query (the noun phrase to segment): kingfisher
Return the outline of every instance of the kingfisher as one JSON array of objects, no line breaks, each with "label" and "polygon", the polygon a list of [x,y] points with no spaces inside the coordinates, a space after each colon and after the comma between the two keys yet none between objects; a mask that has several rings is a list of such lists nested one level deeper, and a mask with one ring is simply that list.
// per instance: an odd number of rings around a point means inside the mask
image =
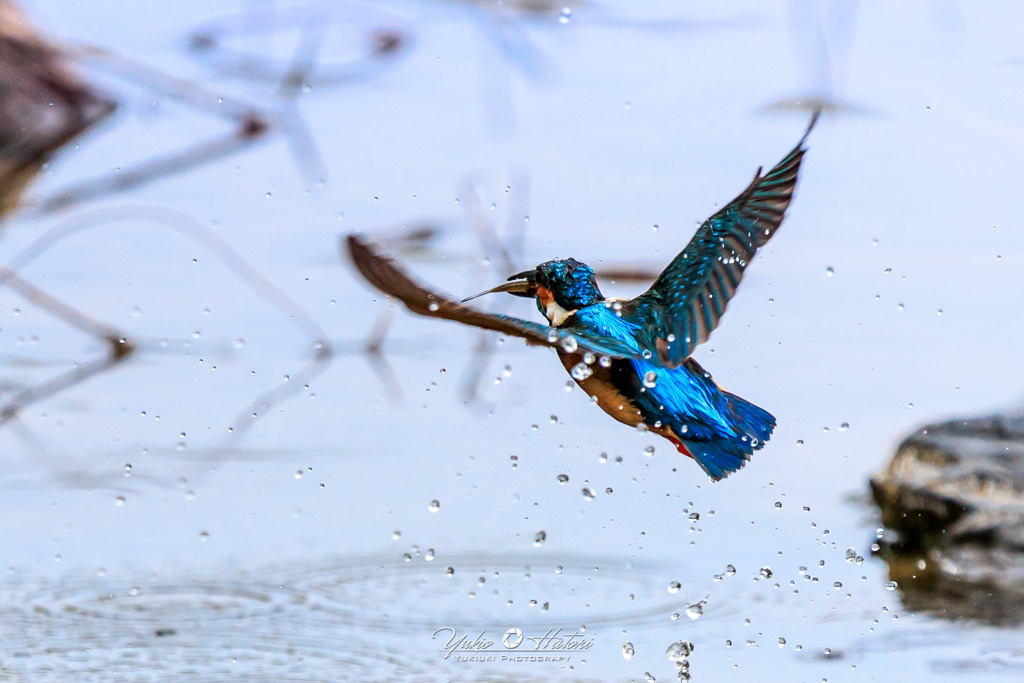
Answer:
[{"label": "kingfisher", "polygon": [[[377,289],[403,302],[414,313],[455,321],[525,339],[527,343],[552,347],[575,382],[610,416],[626,425],[649,430],[669,440],[679,452],[693,459],[714,482],[741,468],[769,439],[777,423],[773,414],[718,386],[711,376],[691,355],[696,346],[706,341],[725,311],[755,253],[776,233],[792,200],[807,139],[821,112],[815,112],[803,136],[792,150],[765,175],[759,167],[751,183],[731,202],[702,223],[684,250],[676,256],[645,292],[630,300],[605,298],[599,288],[593,268],[573,258],[546,261],[533,269],[512,275],[505,283],[459,302],[420,285],[357,233],[346,236],[348,254],[359,272]],[[479,310],[465,304],[476,297],[501,292],[534,299],[547,325]]]}]

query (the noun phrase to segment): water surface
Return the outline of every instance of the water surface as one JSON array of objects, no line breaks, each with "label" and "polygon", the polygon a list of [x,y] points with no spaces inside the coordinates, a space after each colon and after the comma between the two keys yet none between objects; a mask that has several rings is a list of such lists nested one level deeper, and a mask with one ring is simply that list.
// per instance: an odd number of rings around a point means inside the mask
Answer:
[{"label": "water surface", "polygon": [[[920,615],[903,607],[881,561],[870,557],[878,522],[866,501],[867,477],[883,465],[902,436],[924,421],[1003,408],[1020,400],[1020,279],[1024,269],[1018,163],[1024,146],[1013,88],[1022,64],[1013,6],[922,2],[905,7],[766,4],[594,3],[536,12],[480,3],[289,5],[274,3],[72,4],[39,1],[24,6],[39,28],[61,39],[95,46],[203,89],[186,100],[164,80],[83,56],[79,68],[123,104],[115,118],[65,151],[30,189],[32,207],[6,220],[0,253],[38,286],[139,340],[139,352],[128,362],[27,407],[0,431],[4,581],[0,670],[14,679],[80,675],[339,680],[675,680],[669,645],[691,641],[690,674],[702,681],[1017,680],[1024,664],[1020,630]],[[490,221],[501,235],[524,238],[516,269],[570,255],[602,268],[635,263],[656,270],[684,246],[698,223],[791,149],[809,116],[790,99],[827,94],[836,108],[814,131],[797,198],[777,238],[758,256],[721,326],[695,355],[721,385],[771,410],[780,423],[770,443],[741,473],[715,485],[660,438],[624,428],[590,405],[549,352],[491,338],[475,364],[476,332],[396,311],[379,359],[360,352],[385,303],[338,258],[337,237],[352,230],[378,235],[423,279],[461,296],[492,286],[509,274],[497,255],[482,250],[478,226]],[[105,354],[103,345],[5,291],[0,294],[0,348],[6,397]],[[432,633],[443,628],[489,636],[499,657],[509,627],[536,638],[555,628],[593,643],[562,661],[456,662]],[[273,122],[267,136],[184,171],[118,192],[117,174],[233,134],[239,101]],[[403,250],[394,237],[419,225],[440,230],[428,250]],[[87,195],[62,209],[47,201],[86,181]],[[529,302],[485,302],[534,319]],[[301,84],[284,81],[293,65],[316,64]],[[635,295],[642,283],[606,285],[608,295]],[[381,47],[381,35],[401,37],[393,52]]]}]

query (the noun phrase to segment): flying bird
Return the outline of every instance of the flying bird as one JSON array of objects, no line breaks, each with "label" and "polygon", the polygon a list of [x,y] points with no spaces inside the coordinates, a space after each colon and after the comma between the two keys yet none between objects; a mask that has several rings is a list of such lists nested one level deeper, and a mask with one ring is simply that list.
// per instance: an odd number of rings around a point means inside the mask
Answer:
[{"label": "flying bird", "polygon": [[[630,301],[604,298],[591,267],[572,258],[548,261],[531,270],[513,275],[503,284],[458,302],[418,284],[357,233],[346,236],[350,259],[369,283],[389,296],[399,299],[414,313],[446,319],[525,339],[530,344],[552,347],[573,379],[605,412],[623,424],[645,428],[669,440],[683,454],[692,458],[716,482],[742,467],[769,439],[777,421],[769,412],[719,387],[690,354],[708,337],[724,313],[755,253],[776,233],[792,200],[807,138],[819,116],[816,111],[799,143],[765,175],[760,167],[751,183],[731,202],[705,221],[688,243],[645,292]],[[481,295],[500,292],[534,299],[548,325],[481,311],[464,303]]]}]

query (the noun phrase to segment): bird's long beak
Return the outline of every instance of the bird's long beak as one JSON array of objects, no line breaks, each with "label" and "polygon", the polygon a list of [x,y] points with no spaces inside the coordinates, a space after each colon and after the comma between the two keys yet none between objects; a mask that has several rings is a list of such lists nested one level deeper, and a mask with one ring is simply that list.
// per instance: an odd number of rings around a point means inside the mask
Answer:
[{"label": "bird's long beak", "polygon": [[509,277],[507,282],[495,287],[462,300],[463,303],[487,294],[504,292],[523,297],[534,297],[537,288],[536,281],[535,271],[531,270],[520,273]]}]

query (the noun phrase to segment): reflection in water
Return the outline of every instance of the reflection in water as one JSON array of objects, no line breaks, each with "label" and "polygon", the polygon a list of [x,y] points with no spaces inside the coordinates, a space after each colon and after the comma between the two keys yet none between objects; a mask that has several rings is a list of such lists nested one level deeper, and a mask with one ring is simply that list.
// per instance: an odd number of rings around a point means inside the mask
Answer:
[{"label": "reflection in water", "polygon": [[[0,4],[0,162],[0,218],[16,207],[26,186],[59,149],[113,112],[116,105],[73,76],[67,68],[67,56],[32,32],[11,3],[3,0]],[[70,371],[35,386],[22,389],[0,407],[0,424],[10,421],[22,408],[109,369],[130,355],[134,347],[121,330],[96,320],[50,295],[18,275],[15,266],[0,266],[0,284],[17,292],[28,301],[84,332],[105,341],[109,351],[106,356],[75,365]]]},{"label": "reflection in water", "polygon": [[791,40],[796,53],[797,61],[804,73],[801,86],[805,90],[798,96],[777,100],[765,106],[762,111],[823,111],[829,114],[863,114],[863,109],[844,100],[846,88],[846,76],[860,3],[855,0],[825,0],[812,3],[791,2],[789,15]]},{"label": "reflection in water", "polygon": [[[906,550],[898,545],[884,545],[877,555],[887,562],[889,578],[895,585],[902,602],[907,609],[953,620],[968,619],[999,626],[1010,626],[1024,623],[1024,567],[1017,553],[991,548],[966,547],[939,551]],[[1001,575],[993,576],[989,573],[979,576],[975,569],[984,567],[1000,567]]]},{"label": "reflection in water", "polygon": [[965,618],[998,625],[1024,623],[1024,519],[1021,514],[1024,486],[1024,414],[1017,410],[1013,414],[928,425],[903,442],[885,470],[871,479],[872,492],[886,530],[879,541],[879,555],[888,562],[890,575],[908,608],[951,619]]},{"label": "reflection in water", "polygon": [[[226,242],[193,218],[173,210],[156,207],[122,207],[97,210],[68,219],[47,231],[9,261],[11,271],[24,268],[67,237],[92,228],[120,223],[145,223],[171,230],[201,244],[220,261],[227,270],[250,289],[255,296],[265,301],[280,312],[305,335],[312,356],[285,381],[259,395],[238,414],[230,431],[234,439],[240,438],[251,424],[271,408],[296,393],[326,369],[333,356],[327,333],[312,316],[288,294],[268,280],[247,262]],[[136,349],[141,352],[161,350],[167,344],[162,341],[128,337],[116,331],[109,331],[104,335],[114,347],[107,363],[95,363],[78,367],[63,377],[26,391],[4,409],[4,415],[13,415],[28,403],[47,397],[107,369]]]},{"label": "reflection in water", "polygon": [[56,48],[34,33],[11,2],[2,0],[0,4],[0,96],[0,217],[14,208],[27,184],[59,149],[113,112],[116,104],[79,80],[68,70],[66,57]]},{"label": "reflection in water", "polygon": [[[376,29],[350,8],[279,8],[233,17],[197,29],[190,40],[190,52],[213,64],[217,71],[240,78],[272,81],[277,86],[270,105],[256,104],[228,97],[94,45],[74,45],[71,52],[76,58],[114,74],[133,87],[141,87],[153,96],[169,99],[227,121],[231,127],[224,134],[122,169],[117,172],[78,183],[38,202],[38,210],[47,214],[110,194],[123,192],[154,181],[193,170],[239,152],[277,132],[282,132],[307,182],[321,182],[326,175],[319,150],[298,109],[298,99],[312,87],[337,85],[376,76],[379,65],[391,63],[409,40],[406,34],[396,29]],[[232,51],[224,42],[235,34],[273,33],[298,27],[302,29],[295,52],[282,60],[267,54]],[[355,44],[369,39],[370,47],[343,65],[323,63],[319,58],[331,24],[352,22],[358,35],[345,37]],[[389,15],[374,18],[382,23]]]},{"label": "reflection in water", "polygon": [[[37,202],[38,210],[43,213],[57,212],[108,195],[127,191],[154,181],[186,172],[234,154],[265,138],[270,131],[281,128],[290,138],[304,134],[304,129],[283,126],[282,117],[260,107],[210,92],[196,85],[169,75],[157,69],[137,63],[96,46],[80,45],[75,48],[75,54],[82,60],[106,69],[136,86],[141,86],[152,94],[169,99],[228,121],[231,127],[227,132],[210,140],[195,143],[183,150],[163,153],[156,157],[99,177],[81,181]],[[319,159],[313,146],[303,143],[300,148],[306,153],[296,157],[300,166],[319,168]]]},{"label": "reflection in water", "polygon": [[[863,538],[865,523],[836,503],[841,489],[862,478],[895,420],[886,398],[927,390],[903,343],[931,332],[964,350],[953,372],[984,378],[989,358],[1013,356],[956,311],[962,298],[931,260],[943,244],[971,244],[1003,254],[1004,273],[1018,247],[1003,230],[980,242],[927,214],[929,202],[853,202],[834,223],[836,203],[828,192],[806,194],[809,243],[775,253],[792,271],[821,270],[841,253],[860,264],[908,271],[899,293],[908,305],[899,321],[868,312],[876,281],[836,262],[829,296],[798,306],[817,281],[772,277],[757,288],[781,304],[743,328],[722,331],[715,345],[745,350],[726,374],[752,374],[787,417],[770,466],[727,496],[675,473],[663,449],[648,460],[630,434],[596,433],[578,393],[522,397],[540,371],[507,347],[477,374],[486,383],[474,395],[502,406],[489,421],[450,413],[462,386],[448,349],[415,337],[387,342],[397,373],[379,356],[368,356],[393,388],[399,376],[411,405],[395,409],[381,401],[362,357],[339,363],[313,387],[318,399],[278,405],[330,362],[318,340],[355,354],[376,310],[341,268],[324,265],[341,211],[357,229],[446,212],[463,171],[481,166],[527,167],[535,173],[534,240],[569,249],[558,227],[570,212],[589,227],[588,254],[628,257],[665,249],[665,232],[624,245],[620,227],[661,221],[679,190],[678,159],[702,153],[702,146],[679,150],[681,135],[715,148],[711,126],[785,94],[802,93],[786,59],[750,61],[751,38],[766,58],[788,44],[772,6],[731,5],[757,17],[742,35],[676,35],[682,20],[614,21],[645,8],[623,4],[404,2],[397,11],[417,16],[415,43],[373,9],[347,23],[349,5],[318,5],[338,22],[316,27],[301,0],[290,25],[279,0],[246,3],[251,12],[197,28],[190,55],[170,54],[182,17],[213,16],[216,8],[178,3],[148,5],[144,40],[114,15],[80,22],[54,0],[47,0],[60,29],[166,70],[148,74],[86,47],[79,56],[114,73],[119,99],[167,102],[181,117],[159,117],[168,148],[223,143],[220,163],[205,165],[203,145],[162,170],[203,167],[168,184],[133,187],[138,202],[180,202],[294,297],[331,335],[299,323],[288,310],[268,311],[216,263],[190,283],[156,275],[184,250],[215,261],[189,240],[168,239],[174,253],[159,253],[159,236],[122,225],[65,242],[39,260],[51,289],[120,325],[139,351],[129,366],[29,411],[0,431],[7,440],[3,499],[7,562],[25,568],[2,581],[2,678],[74,680],[85,678],[448,680],[563,680],[587,674],[609,680],[676,680],[665,651],[681,637],[696,641],[695,681],[978,678],[977,672],[1020,678],[1020,632],[932,619],[892,605],[899,596],[913,609],[918,555],[892,571],[900,589],[887,593],[881,563],[845,564],[842,550]],[[907,82],[956,86],[970,81],[942,55],[893,55],[890,33],[869,22],[858,27],[857,50],[828,51],[830,63],[852,56],[850,75],[879,78],[860,95],[874,111],[891,105],[896,115],[872,129],[909,145],[883,165],[876,154],[822,156],[822,171],[839,168],[852,197],[876,196],[874,186],[898,187],[902,199],[935,190],[913,158],[926,149],[961,167],[992,147],[942,118],[946,93],[904,87]],[[503,626],[513,615],[525,625],[584,623],[601,637],[589,670],[449,670],[437,659],[425,628],[434,618]],[[125,120],[53,174],[47,185],[60,190],[118,165],[132,182],[149,183],[148,160],[160,150],[153,119]],[[4,399],[57,370],[50,356],[89,358],[74,329],[27,317],[15,320],[3,309],[3,340],[39,368],[5,367]],[[473,108],[480,45],[466,28],[483,28],[493,59],[479,70],[489,91],[505,87],[527,119],[512,144],[491,145]],[[307,97],[362,64],[370,72],[402,64],[395,79]],[[307,177],[319,178],[316,159],[344,179],[300,197],[284,141],[291,143]],[[366,558],[393,527],[424,546],[420,555]],[[946,309],[942,329],[905,321],[928,289]],[[52,218],[6,226],[6,257],[51,226]],[[419,223],[395,248],[422,255],[440,242],[434,225]],[[941,238],[905,247],[886,232],[919,220]],[[159,574],[127,581],[89,575],[96,568],[150,567]],[[1006,202],[975,182],[966,188],[983,215]],[[852,344],[878,353],[870,364],[890,389],[876,393]],[[219,105],[223,119],[198,116],[220,88],[245,93]],[[659,269],[618,267],[599,276],[651,281]],[[236,412],[236,436],[255,414],[276,413],[238,440],[221,433]],[[664,573],[624,564],[626,554],[674,562]],[[556,75],[566,74],[556,93],[522,85],[522,79]],[[774,145],[773,124],[754,118],[751,144]],[[849,125],[851,149],[871,152],[880,141]],[[248,17],[281,17],[273,33],[245,27]],[[814,439],[813,432],[848,419],[859,429]],[[702,511],[705,526],[687,533],[684,505]],[[206,570],[238,555],[250,573]],[[179,285],[180,309],[149,307]],[[924,96],[935,110],[935,130],[918,124]],[[474,263],[462,260],[443,275],[461,283]],[[169,344],[128,334],[169,327]],[[982,283],[981,267],[959,258],[955,269]],[[500,554],[529,547],[541,527],[549,538],[535,553]],[[488,385],[506,362],[517,366],[511,381]],[[707,166],[692,177],[695,190],[715,180]],[[969,388],[935,409],[979,399]],[[522,263],[513,242],[498,234],[509,261]],[[318,136],[314,147],[296,115],[299,108]],[[976,142],[964,155],[944,144],[952,139]],[[499,249],[491,250],[492,272],[509,265]],[[473,253],[468,228],[450,240]],[[488,26],[449,21],[451,14],[471,15]],[[650,174],[635,173],[635,159],[650,156]],[[971,90],[980,108],[1000,99]],[[731,145],[714,158],[718,167],[738,151]],[[985,167],[1012,178],[992,154]],[[426,511],[433,497],[445,502],[440,516]],[[440,389],[421,400],[423,386],[436,378]],[[228,351],[239,327],[248,345]],[[41,332],[38,347],[14,338]],[[493,197],[478,188],[486,218]],[[456,546],[488,554],[446,555]],[[432,438],[411,443],[405,434],[420,431]],[[59,574],[69,579],[40,584],[39,576]],[[380,348],[384,317],[369,346]],[[875,350],[872,329],[889,339]],[[193,120],[214,140],[192,134]],[[877,65],[901,65],[895,78]],[[203,340],[181,339],[202,326]],[[901,29],[900,43],[922,27]],[[880,231],[881,249],[865,248]],[[294,564],[266,569],[283,556]]]},{"label": "reflection in water", "polygon": [[[308,88],[345,85],[377,76],[409,47],[412,33],[394,16],[369,5],[321,3],[302,6],[265,6],[205,23],[192,30],[187,41],[188,52],[217,73],[246,81],[255,81],[295,88]],[[242,43],[260,42],[263,49],[269,46],[272,38],[298,32],[296,54],[283,57],[241,47]],[[315,59],[331,31],[355,33],[344,37],[344,51],[351,53],[344,58]],[[296,70],[297,63],[305,68]]]}]

